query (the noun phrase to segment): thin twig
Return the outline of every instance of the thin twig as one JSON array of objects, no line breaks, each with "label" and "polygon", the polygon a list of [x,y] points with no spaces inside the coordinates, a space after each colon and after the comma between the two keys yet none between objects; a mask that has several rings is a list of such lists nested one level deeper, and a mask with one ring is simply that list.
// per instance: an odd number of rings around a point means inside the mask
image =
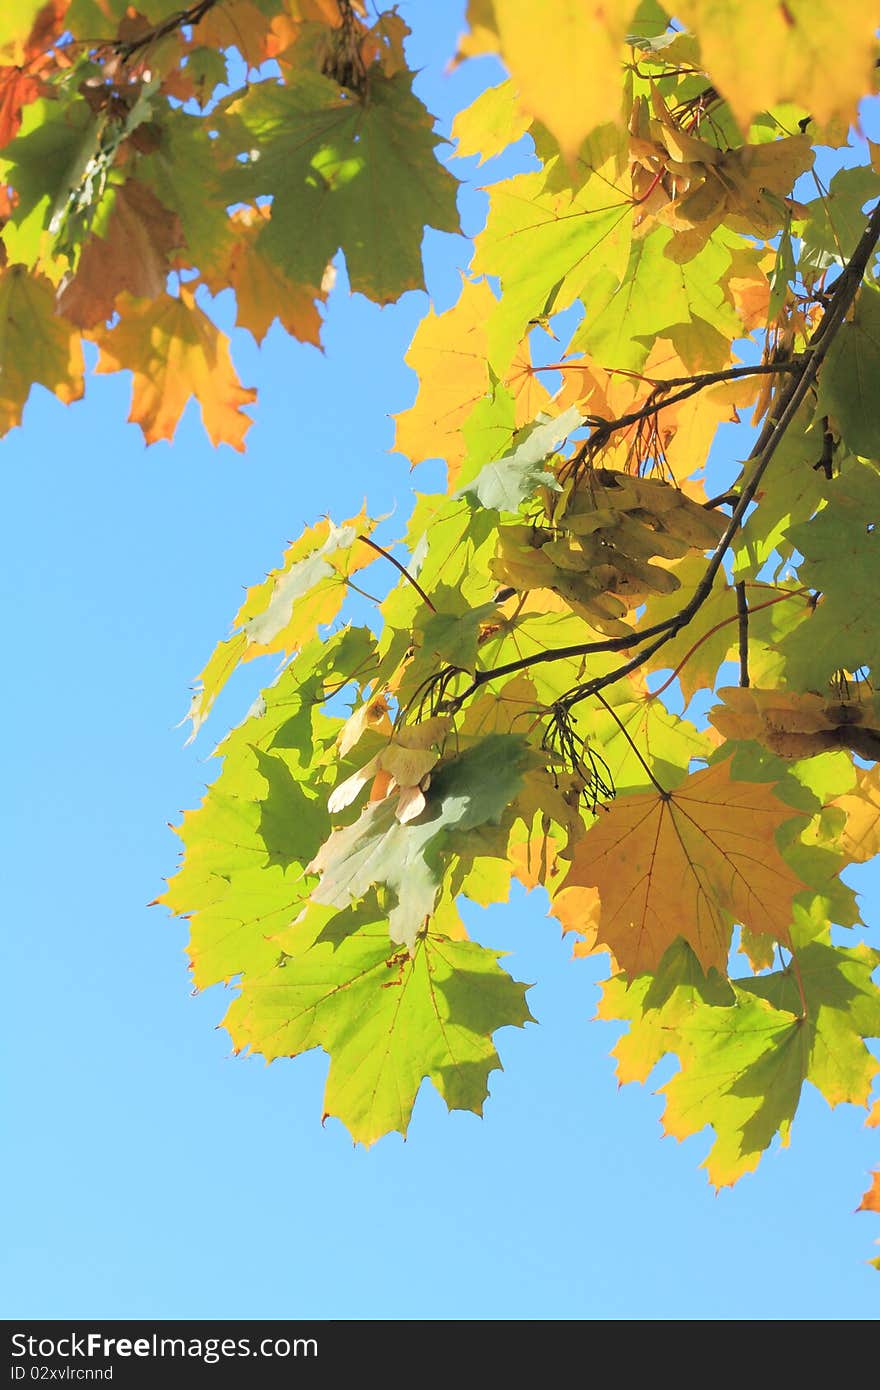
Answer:
[{"label": "thin twig", "polygon": [[109,41],[108,45],[121,55],[126,62],[137,52],[171,33],[176,29],[186,26],[195,26],[217,4],[219,0],[199,0],[195,4],[172,15],[138,38],[128,41]]},{"label": "thin twig", "polygon": [[749,687],[750,683],[748,664],[749,648],[749,608],[744,581],[738,581],[735,585],[739,639],[738,648],[740,668],[740,676],[739,685],[744,688]]},{"label": "thin twig", "polygon": [[[569,462],[568,469],[575,469],[588,457],[604,447],[611,435],[634,424],[657,415],[659,411],[688,399],[708,386],[751,376],[797,372],[803,363],[801,357],[797,356],[787,360],[740,367],[696,376],[657,381],[644,406],[610,421],[598,416],[588,417],[586,423],[593,429],[590,437]],[[666,393],[679,385],[683,388],[670,395]]]},{"label": "thin twig", "polygon": [[436,607],[416,580],[396,558],[371,539],[361,534],[356,538],[367,545],[391,562],[416,590],[430,610],[436,613]]}]

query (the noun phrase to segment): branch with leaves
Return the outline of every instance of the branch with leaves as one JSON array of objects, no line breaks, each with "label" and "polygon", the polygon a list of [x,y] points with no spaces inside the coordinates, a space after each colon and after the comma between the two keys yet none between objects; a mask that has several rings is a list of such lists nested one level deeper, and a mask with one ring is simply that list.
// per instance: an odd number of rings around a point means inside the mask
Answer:
[{"label": "branch with leaves", "polygon": [[[806,1081],[831,1101],[869,1107],[878,1063],[864,1040],[880,1035],[879,956],[841,872],[880,850],[878,572],[880,420],[876,398],[880,166],[857,134],[846,162],[835,151],[876,80],[874,19],[857,8],[834,14],[840,75],[833,85],[815,79],[813,10],[750,31],[751,11],[681,3],[673,31],[654,6],[565,7],[569,36],[550,84],[540,67],[545,9],[495,2],[462,38],[459,60],[495,51],[509,75],[455,119],[455,155],[488,159],[527,137],[535,166],[490,185],[488,214],[457,302],[422,319],[406,357],[420,379],[415,402],[397,415],[396,447],[412,461],[445,460],[449,490],[417,497],[405,537],[363,513],[309,527],[245,601],[202,672],[190,709],[194,737],[239,664],[274,656],[277,677],[220,746],[222,772],[180,829],[185,854],[161,901],[189,920],[194,983],[239,982],[225,1022],[236,1048],[284,1058],[320,1045],[331,1057],[324,1107],[365,1143],[407,1126],[420,1081],[429,1076],[451,1107],[482,1110],[500,1028],[530,1021],[524,990],[466,930],[461,904],[505,901],[512,880],[542,891],[577,953],[608,952],[611,968],[599,1014],[629,1024],[615,1050],[620,1080],[646,1079],[664,1052],[678,1056],[663,1124],[679,1138],[711,1126],[710,1179],[731,1184],[789,1129]],[[132,416],[148,443],[170,438],[193,396],[212,442],[243,450],[255,393],[240,382],[211,297],[233,290],[237,325],[260,342],[275,321],[301,342],[316,345],[340,253],[353,289],[384,305],[421,286],[423,229],[457,232],[456,179],[436,158],[433,120],[412,89],[403,22],[393,9],[372,19],[355,0],[145,1],[141,12],[103,0],[104,33],[87,32],[96,7],[34,0],[0,25],[0,431],[16,426],[35,382],[71,403],[84,392],[83,341],[103,372],[132,372]],[[713,442],[749,415],[760,432],[731,465]],[[766,60],[746,81],[735,56],[758,40]],[[371,626],[347,621],[352,592],[377,610]],[[712,693],[708,722],[687,716],[694,695]],[[248,81],[229,93],[230,55]]]}]

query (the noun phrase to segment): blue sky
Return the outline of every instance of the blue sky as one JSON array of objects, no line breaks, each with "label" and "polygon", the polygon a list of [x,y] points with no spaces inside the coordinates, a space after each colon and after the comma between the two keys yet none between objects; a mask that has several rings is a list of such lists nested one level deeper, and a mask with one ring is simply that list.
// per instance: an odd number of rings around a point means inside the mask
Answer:
[{"label": "blue sky", "polygon": [[[178,1318],[319,1317],[381,1319],[871,1318],[880,1286],[868,1263],[878,1223],[853,1213],[877,1153],[862,1112],[806,1094],[789,1149],[770,1152],[757,1173],[716,1197],[698,1168],[709,1139],[662,1140],[654,1086],[617,1089],[608,1055],[616,1030],[591,1022],[605,960],[573,962],[537,893],[467,919],[482,941],[509,951],[512,974],[536,982],[529,1001],[540,1025],[497,1035],[505,1071],[493,1074],[485,1118],[453,1114],[424,1086],[407,1142],[393,1136],[364,1152],[336,1121],[319,1124],[326,1059],[317,1052],[290,1064],[234,1059],[218,1022],[228,1002],[219,988],[192,998],[184,961],[185,926],[148,905],[175,864],[178,843],[167,827],[212,778],[211,741],[246,710],[260,673],[252,667],[229,684],[197,744],[184,748],[188,688],[249,585],[277,562],[284,544],[320,514],[351,515],[367,495],[372,512],[406,516],[412,482],[406,461],[391,453],[392,413],[411,403],[416,381],[401,359],[427,301],[418,293],[383,311],[347,293],[342,279],[329,307],[324,356],[273,329],[262,351],[236,333],[233,352],[243,380],[261,391],[246,456],[210,448],[191,405],[173,443],[145,450],[138,430],[127,424],[128,379],[91,378],[86,401],[66,409],[38,387],[20,428],[3,440],[3,590],[7,635],[5,760],[7,1111],[11,1116],[1,1178],[7,1197],[1,1300],[6,1317]],[[447,130],[450,114],[498,76],[488,60],[446,73],[464,5],[416,0],[400,8],[415,30],[409,49],[420,93]],[[455,299],[466,240],[427,234],[428,287],[441,309]],[[461,196],[466,230],[478,229],[484,200],[473,188]],[[876,911],[878,876],[866,873],[863,915]],[[439,470],[424,467],[416,479],[423,491],[439,485]],[[479,184],[471,163],[453,166]]]}]

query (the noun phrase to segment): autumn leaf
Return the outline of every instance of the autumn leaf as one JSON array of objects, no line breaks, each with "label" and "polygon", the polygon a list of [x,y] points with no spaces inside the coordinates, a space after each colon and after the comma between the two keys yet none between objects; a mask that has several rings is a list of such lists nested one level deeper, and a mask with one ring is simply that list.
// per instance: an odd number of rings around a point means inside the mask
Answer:
[{"label": "autumn leaf", "polygon": [[93,235],[85,243],[74,275],[65,282],[58,297],[58,310],[80,329],[90,329],[112,317],[117,297],[124,292],[136,298],[160,299],[166,286],[171,253],[182,244],[183,234],[179,219],[162,205],[148,186],[131,179],[116,189],[105,235]]},{"label": "autumn leaf", "polygon": [[421,322],[405,357],[406,362],[418,375],[421,383],[414,405],[397,415],[395,449],[408,457],[413,465],[431,457],[442,457],[447,463],[451,480],[456,477],[467,447],[459,429],[474,406],[488,391],[490,380],[486,357],[487,347],[485,320],[497,301],[485,281],[465,281],[459,299],[452,308],[439,316],[432,307]]},{"label": "autumn leaf", "polygon": [[192,722],[191,739],[195,736],[223,686],[239,663],[275,652],[294,652],[309,643],[322,625],[329,624],[337,614],[347,593],[347,576],[375,560],[375,552],[362,541],[377,525],[363,513],[337,526],[328,518],[307,530],[286,550],[282,564],[261,583],[251,587],[233,622],[233,634],[219,643],[201,674],[188,714]]},{"label": "autumn leaf", "polygon": [[665,952],[680,935],[690,944],[703,968],[726,971],[733,922],[779,941],[788,941],[793,896],[803,887],[773,844],[774,831],[791,817],[791,810],[776,799],[770,786],[733,781],[727,761],[693,774],[672,793],[623,796],[605,810],[577,846],[564,887],[597,888],[601,902],[597,939],[631,975],[657,968]]},{"label": "autumn leaf", "polygon": [[[522,108],[548,126],[564,154],[573,159],[584,137],[603,121],[616,119],[621,107],[623,94],[620,70],[621,49],[628,30],[628,22],[636,7],[635,0],[613,0],[603,3],[578,3],[574,0],[549,0],[539,8],[522,0],[494,0],[493,11],[498,46],[512,77]],[[540,64],[534,61],[535,52],[542,54]],[[572,92],[577,91],[578,101],[572,101]]]},{"label": "autumn leaf", "polygon": [[42,384],[66,404],[80,398],[83,393],[83,375],[82,356],[75,332],[54,314],[54,289],[45,277],[30,275],[23,265],[11,265],[0,274],[0,435],[19,423],[33,383]]},{"label": "autumn leaf", "polygon": [[423,286],[420,249],[424,224],[449,232],[459,229],[455,208],[455,180],[435,162],[431,116],[411,93],[409,74],[371,80],[369,102],[354,101],[331,80],[314,73],[301,73],[286,86],[259,83],[231,109],[255,143],[259,157],[246,169],[228,176],[230,201],[273,193],[272,218],[262,237],[266,250],[293,282],[319,285],[326,265],[340,248],[344,251],[351,285],[380,303],[393,302],[406,290]]},{"label": "autumn leaf", "polygon": [[831,804],[843,812],[847,818],[839,840],[841,848],[853,862],[866,862],[880,852],[880,762],[870,768],[856,767],[856,787],[854,791],[836,798]]},{"label": "autumn leaf", "polygon": [[[223,1021],[236,1047],[262,1053],[266,1058],[293,1056],[319,1045],[332,1055],[323,1113],[341,1118],[355,1140],[368,1145],[390,1131],[406,1133],[417,1091],[424,1077],[430,1078],[450,1108],[482,1112],[489,1072],[501,1066],[490,1035],[504,1025],[522,1026],[532,1019],[524,1000],[525,987],[512,980],[498,965],[498,954],[470,941],[454,940],[430,931],[414,945],[412,954],[397,952],[389,944],[386,924],[374,910],[352,908],[339,913],[312,914],[283,935],[279,965],[250,981]],[[322,916],[331,918],[323,930],[315,930]]]},{"label": "autumn leaf", "polygon": [[236,291],[237,325],[250,330],[258,344],[262,342],[273,322],[278,319],[289,334],[299,340],[319,346],[321,325],[318,303],[326,298],[324,285],[332,282],[332,277],[326,274],[318,285],[303,285],[290,280],[278,264],[263,253],[261,237],[270,221],[270,210],[263,205],[256,209],[246,208],[237,210],[232,217],[233,236],[225,263],[204,279],[215,294],[228,284]]},{"label": "autumn leaf", "polygon": [[853,5],[843,13],[833,0],[795,0],[768,10],[757,0],[686,0],[676,6],[676,17],[699,34],[702,59],[712,79],[730,103],[742,128],[746,130],[753,116],[786,100],[795,103],[811,114],[820,127],[836,117],[847,123],[855,120],[857,101],[871,86],[871,68],[874,62],[876,18],[865,5]]},{"label": "autumn leaf", "polygon": [[178,298],[166,294],[152,302],[142,300],[127,306],[117,326],[96,332],[95,339],[101,350],[99,373],[130,369],[134,377],[132,408],[129,419],[141,427],[147,444],[162,439],[172,440],[185,406],[193,395],[198,399],[206,432],[214,445],[225,443],[240,451],[244,449],[244,436],[253,421],[241,409],[255,400],[255,392],[241,386],[229,354],[228,339],[212,324],[189,291],[182,287]]}]

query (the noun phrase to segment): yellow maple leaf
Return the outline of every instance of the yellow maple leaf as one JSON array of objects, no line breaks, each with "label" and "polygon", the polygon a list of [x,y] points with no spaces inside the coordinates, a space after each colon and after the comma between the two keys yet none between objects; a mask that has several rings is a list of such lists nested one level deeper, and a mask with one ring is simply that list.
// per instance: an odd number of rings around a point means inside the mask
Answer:
[{"label": "yellow maple leaf", "polygon": [[242,387],[229,355],[229,340],[198,307],[191,293],[182,287],[179,298],[164,294],[154,302],[122,299],[122,316],[115,328],[94,334],[102,354],[97,369],[101,374],[130,368],[134,377],[133,400],[129,419],[141,426],[147,443],[172,438],[184,409],[192,395],[199,401],[206,431],[213,445],[225,443],[242,452],[245,434],[252,422],[240,409],[256,400],[256,391]]},{"label": "yellow maple leaf", "polygon": [[621,109],[623,93],[621,52],[630,19],[636,8],[635,0],[545,0],[539,5],[530,0],[494,0],[491,19],[478,6],[469,10],[475,41],[461,51],[470,53],[491,51],[493,29],[497,36],[497,46],[517,88],[521,107],[546,125],[569,160],[573,160],[584,138],[601,123],[614,119]]},{"label": "yellow maple leaf", "polygon": [[[831,803],[845,812],[847,819],[838,841],[840,848],[855,862],[865,862],[880,853],[880,762],[868,769],[856,767],[857,789],[837,798]],[[880,1102],[876,1106],[877,1118],[876,1123],[880,1123]]]},{"label": "yellow maple leaf", "polygon": [[784,4],[767,4],[765,0],[681,0],[675,7],[676,17],[698,35],[703,63],[715,86],[729,102],[742,128],[747,129],[754,115],[786,100],[802,105],[821,127],[836,118],[854,122],[859,99],[872,90],[877,11],[865,0],[852,0],[844,6],[836,0],[789,0]]},{"label": "yellow maple leaf", "polygon": [[395,449],[409,458],[413,465],[429,458],[443,458],[448,465],[450,486],[465,456],[466,445],[460,427],[476,403],[486,394],[490,383],[487,356],[486,320],[498,302],[485,281],[464,283],[460,298],[452,308],[439,315],[432,308],[420,324],[404,360],[419,375],[419,390],[413,406],[397,415]]},{"label": "yellow maple leaf", "polygon": [[0,275],[0,436],[18,424],[32,385],[38,381],[66,404],[81,398],[83,391],[82,355],[76,332],[55,314],[55,298],[52,286],[43,275],[29,273],[25,266],[14,264]]},{"label": "yellow maple leaf", "polygon": [[712,967],[726,973],[732,926],[734,922],[787,943],[794,895],[806,887],[783,860],[774,843],[774,830],[792,817],[792,810],[777,799],[770,785],[732,780],[728,761],[691,775],[672,793],[647,793],[622,797],[603,813],[577,845],[564,888],[597,888],[601,904],[596,936],[629,975],[656,970],[666,950],[680,935],[690,944],[705,971]]}]

